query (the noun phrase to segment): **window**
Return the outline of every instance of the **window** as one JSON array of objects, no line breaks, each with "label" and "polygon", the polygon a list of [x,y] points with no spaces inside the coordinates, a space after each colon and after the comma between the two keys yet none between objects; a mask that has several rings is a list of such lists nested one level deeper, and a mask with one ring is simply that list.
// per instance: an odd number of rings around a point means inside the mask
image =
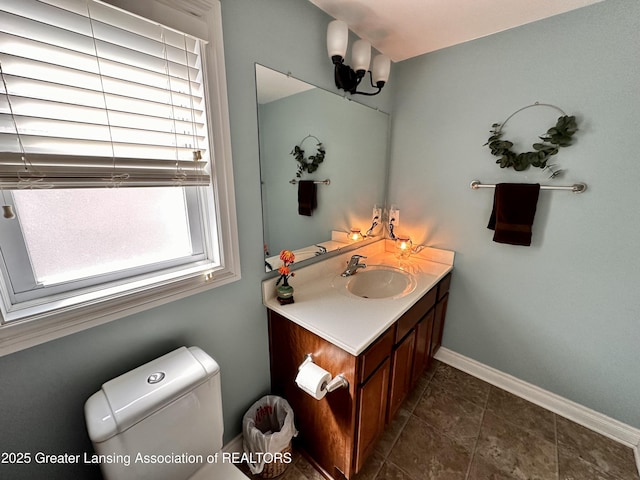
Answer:
[{"label": "window", "polygon": [[204,40],[95,0],[3,0],[0,10],[0,182],[3,204],[17,214],[15,219],[0,218],[0,290],[1,298],[0,353],[6,353],[237,279],[239,267],[232,183],[219,2],[200,22],[159,4],[154,11],[170,13],[164,18],[185,25],[193,24],[212,38]]}]

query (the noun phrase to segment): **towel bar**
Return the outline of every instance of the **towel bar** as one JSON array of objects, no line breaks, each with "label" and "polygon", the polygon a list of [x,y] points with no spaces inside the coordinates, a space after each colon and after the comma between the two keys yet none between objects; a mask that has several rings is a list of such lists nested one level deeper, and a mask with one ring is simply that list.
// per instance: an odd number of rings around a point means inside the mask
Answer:
[{"label": "towel bar", "polygon": [[[312,182],[315,184],[331,185],[330,184],[330,179],[325,179],[327,180],[317,181]],[[297,184],[299,180],[293,179],[288,182],[291,184]]]},{"label": "towel bar", "polygon": [[[568,186],[542,185],[541,184],[540,189],[545,190],[568,190],[574,193],[583,193],[587,189],[587,185],[584,183],[578,183]],[[470,184],[470,188],[475,190],[479,188],[494,188],[497,186],[494,184],[483,184],[478,180],[473,180]]]}]

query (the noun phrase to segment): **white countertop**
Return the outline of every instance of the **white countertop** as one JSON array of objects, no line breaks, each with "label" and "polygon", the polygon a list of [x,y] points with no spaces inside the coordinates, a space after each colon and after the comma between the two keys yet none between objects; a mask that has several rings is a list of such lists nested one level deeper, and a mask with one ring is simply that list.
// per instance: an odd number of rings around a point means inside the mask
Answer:
[{"label": "white countertop", "polygon": [[[262,285],[263,293],[263,302],[265,306],[357,357],[453,268],[454,252],[428,248],[400,263],[391,252],[387,252],[392,242],[380,241],[350,252],[295,270],[296,276],[288,280],[294,288],[294,304],[280,305],[276,298],[275,286],[276,278],[265,280]],[[345,268],[348,260],[354,253],[368,256],[360,262],[370,265],[388,265],[400,268],[412,274],[416,281],[416,288],[410,293],[400,298],[389,298],[373,299],[357,297],[349,293],[343,288],[332,286],[341,284],[340,275]]]}]

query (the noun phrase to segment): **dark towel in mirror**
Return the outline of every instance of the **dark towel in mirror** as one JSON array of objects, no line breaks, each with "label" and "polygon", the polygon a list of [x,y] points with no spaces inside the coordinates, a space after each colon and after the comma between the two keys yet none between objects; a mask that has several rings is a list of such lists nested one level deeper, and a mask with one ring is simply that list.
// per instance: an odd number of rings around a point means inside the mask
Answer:
[{"label": "dark towel in mirror", "polygon": [[516,245],[528,246],[531,244],[532,230],[540,188],[540,184],[514,184],[502,183],[496,185],[492,212],[487,228],[495,231],[493,239],[495,242]]},{"label": "dark towel in mirror", "polygon": [[311,216],[314,210],[317,206],[317,186],[314,181],[306,180],[300,180],[298,183],[298,211],[300,215]]}]

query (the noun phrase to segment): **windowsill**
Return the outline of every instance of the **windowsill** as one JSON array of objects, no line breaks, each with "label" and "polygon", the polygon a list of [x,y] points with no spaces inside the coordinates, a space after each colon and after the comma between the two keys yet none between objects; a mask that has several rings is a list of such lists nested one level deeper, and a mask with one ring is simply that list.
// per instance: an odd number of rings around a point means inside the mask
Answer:
[{"label": "windowsill", "polygon": [[[80,303],[58,298],[61,302],[45,312],[42,306],[38,307],[37,302],[22,305],[22,313],[10,309],[5,319],[8,323],[0,325],[0,357],[15,352],[143,311],[233,282],[240,279],[240,266],[231,145],[220,0],[211,1],[211,8],[201,19],[155,2],[124,2],[116,0],[110,2],[145,18],[208,41],[211,48],[205,48],[207,79],[204,88],[211,104],[207,105],[207,117],[212,119],[209,125],[210,149],[216,161],[212,166],[212,183],[214,188],[208,193],[215,198],[211,207],[205,205],[204,218],[216,218],[216,232],[211,232],[211,241],[214,248],[209,258],[217,258],[218,253],[223,267],[216,270],[206,267],[196,271],[183,270],[180,274],[163,278],[157,277],[144,285],[130,285],[126,290],[115,286],[113,291],[101,290],[93,291],[94,298],[84,298]],[[26,308],[34,309],[25,316]],[[4,299],[4,305],[9,305],[8,299]],[[91,295],[88,290],[82,294]]]},{"label": "windowsill", "polygon": [[15,320],[0,326],[0,357],[43,343],[146,310],[230,283],[240,279],[240,273],[222,269],[216,271],[206,270],[200,271],[163,281],[157,281],[152,285],[141,285],[134,289],[129,288],[126,292],[101,292],[100,299],[88,298],[74,305],[63,305],[52,311],[38,313],[35,309],[33,314],[19,320]]}]

